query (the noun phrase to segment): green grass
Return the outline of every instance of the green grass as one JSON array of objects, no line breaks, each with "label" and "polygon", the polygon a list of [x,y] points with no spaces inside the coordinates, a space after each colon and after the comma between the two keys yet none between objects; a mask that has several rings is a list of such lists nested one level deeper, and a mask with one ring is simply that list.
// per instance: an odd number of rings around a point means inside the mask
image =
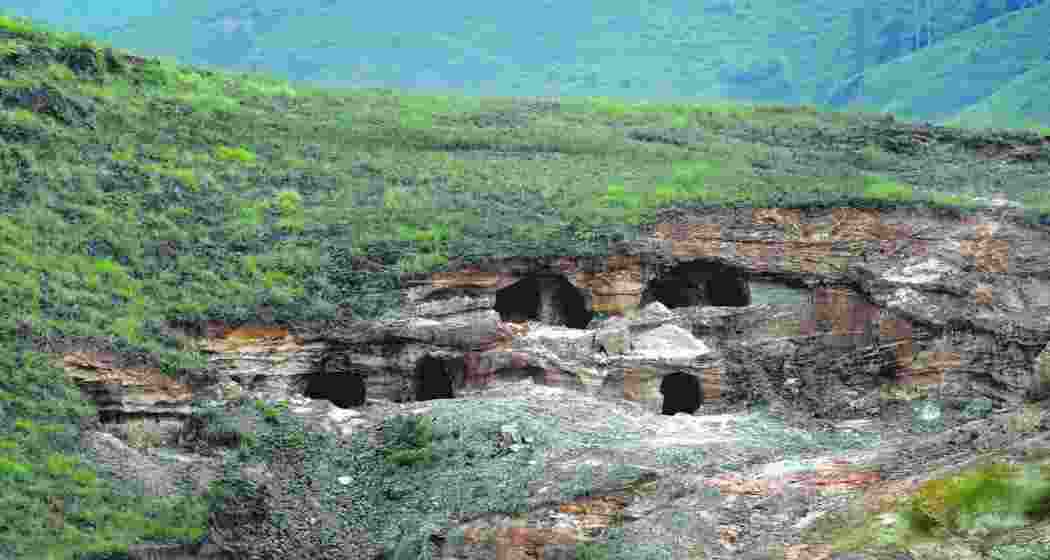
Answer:
[{"label": "green grass", "polygon": [[[401,276],[440,270],[452,259],[494,255],[605,254],[611,241],[631,238],[668,208],[835,205],[966,204],[950,193],[1000,190],[992,181],[1004,173],[998,164],[975,162],[971,152],[944,152],[945,165],[965,170],[956,175],[930,174],[927,157],[883,150],[869,154],[877,173],[848,145],[857,125],[874,125],[876,117],[795,107],[717,103],[636,103],[609,99],[565,98],[560,108],[541,109],[520,99],[409,95],[389,90],[334,90],[297,86],[267,77],[180,66],[168,60],[137,61],[84,37],[41,31],[27,21],[0,18],[0,68],[4,92],[47,91],[44,97],[0,110],[0,306],[12,320],[0,321],[0,474],[1,556],[33,554],[65,559],[69,550],[117,550],[135,541],[194,540],[205,527],[203,499],[143,500],[123,496],[104,476],[94,476],[79,447],[79,419],[96,413],[51,359],[67,347],[108,349],[176,376],[205,366],[203,356],[164,329],[168,323],[216,319],[238,324],[269,314],[275,321],[331,319],[344,307],[358,317],[377,317],[396,308]],[[1017,169],[1016,189],[1046,178],[1046,162]],[[72,496],[52,526],[44,524],[52,496]],[[383,272],[365,272],[350,266],[357,255],[382,265]],[[861,146],[883,146],[882,133],[874,127]],[[1033,211],[1050,214],[1050,202],[1032,194]]]},{"label": "green grass", "polygon": [[[888,514],[895,519],[895,523],[887,526],[879,515],[864,512],[859,503],[852,505],[848,513],[834,513],[806,530],[803,540],[807,542],[826,542],[837,552],[850,551],[899,550],[932,543],[941,545],[954,541],[967,542],[989,558],[1035,558],[1039,550],[1045,550],[1046,544],[1003,543],[1000,537],[1012,530],[1044,523],[1050,514],[1047,505],[1050,494],[1050,466],[1043,464],[1011,465],[988,457],[957,475],[931,479],[925,482],[913,493],[898,501],[895,509]],[[985,536],[977,539],[971,538],[978,533]]]}]

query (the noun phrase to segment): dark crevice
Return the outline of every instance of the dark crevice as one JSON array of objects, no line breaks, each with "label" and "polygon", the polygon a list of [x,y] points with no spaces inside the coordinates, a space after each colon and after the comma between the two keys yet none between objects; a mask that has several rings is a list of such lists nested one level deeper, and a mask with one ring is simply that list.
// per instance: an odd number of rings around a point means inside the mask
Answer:
[{"label": "dark crevice", "polygon": [[691,375],[681,372],[677,372],[666,376],[661,380],[660,391],[663,395],[662,414],[673,415],[678,412],[684,412],[688,414],[692,414],[697,411],[702,403],[702,395],[700,383],[696,376]]},{"label": "dark crevice", "polygon": [[415,373],[416,377],[416,401],[422,401],[436,399],[448,399],[455,398],[453,389],[454,375],[451,365],[444,360],[430,356],[425,356],[417,364]]},{"label": "dark crevice", "polygon": [[649,284],[643,293],[641,303],[643,307],[654,301],[658,301],[669,308],[700,306],[731,306],[736,307],[750,305],[751,299],[750,289],[746,276],[720,264],[700,261],[692,261],[677,265]]},{"label": "dark crevice", "polygon": [[318,373],[306,375],[303,393],[308,398],[329,400],[334,406],[341,408],[349,408],[364,405],[366,398],[366,390],[364,380],[360,375],[344,373]]},{"label": "dark crevice", "polygon": [[587,309],[586,300],[579,290],[561,275],[531,275],[514,284],[500,290],[496,294],[495,310],[499,313],[501,320],[511,322],[522,322],[530,320],[537,320],[546,324],[565,326],[571,328],[584,329],[590,322],[594,314]]},{"label": "dark crevice", "polygon": [[103,424],[122,423],[139,420],[150,420],[156,422],[167,420],[184,421],[188,418],[186,414],[172,413],[148,412],[126,412],[118,410],[100,410],[98,414],[99,422]]}]

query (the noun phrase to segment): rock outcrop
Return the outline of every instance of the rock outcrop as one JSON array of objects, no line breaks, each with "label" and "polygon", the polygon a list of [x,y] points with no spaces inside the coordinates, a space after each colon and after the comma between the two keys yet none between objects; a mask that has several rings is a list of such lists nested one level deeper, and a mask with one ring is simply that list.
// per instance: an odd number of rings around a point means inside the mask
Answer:
[{"label": "rock outcrop", "polygon": [[[458,265],[418,282],[404,293],[404,319],[393,322],[357,322],[317,336],[326,340],[326,372],[360,376],[367,395],[399,401],[417,399],[424,373],[448,377],[453,392],[482,388],[495,379],[531,377],[537,382],[642,402],[659,411],[661,377],[679,372],[697,377],[705,410],[754,398],[786,399],[819,417],[872,414],[881,394],[897,390],[938,392],[943,398],[983,396],[1002,403],[1044,397],[1050,390],[1045,354],[1050,335],[1050,232],[1025,226],[1013,208],[986,208],[971,216],[930,209],[867,210],[846,208],[821,210],[745,209],[696,212],[656,226],[644,240],[616,247],[613,257],[491,260]],[[754,304],[750,286],[761,281],[804,292],[800,305]],[[593,319],[594,312],[629,312],[653,301],[670,310],[611,320]],[[590,316],[585,329],[568,324]]]},{"label": "rock outcrop", "polygon": [[[95,359],[68,355],[63,364],[108,414],[184,416],[191,402],[224,402],[245,396],[296,401],[291,411],[308,419],[312,427],[345,437],[369,422],[358,413],[369,405],[470,397],[521,380],[639,407],[653,413],[707,415],[733,411],[763,400],[785,414],[844,423],[894,415],[898,404],[930,393],[949,403],[984,397],[1001,409],[1050,396],[1050,228],[1025,225],[1017,209],[1004,206],[979,209],[973,216],[937,209],[727,209],[671,213],[637,241],[617,245],[609,258],[561,256],[452,262],[446,271],[415,279],[404,291],[400,318],[305,326],[246,325],[213,329],[199,340],[211,365],[172,382],[116,370]],[[215,519],[215,535],[225,551],[237,548],[237,520]]]},{"label": "rock outcrop", "polygon": [[[104,361],[70,354],[63,363],[106,413],[184,415],[191,400],[225,400],[247,393],[278,398],[296,394],[328,399],[344,408],[372,398],[400,402],[469,394],[501,380],[523,379],[637,402],[654,411],[662,409],[661,378],[679,372],[696,378],[704,411],[755,399],[788,401],[819,417],[873,414],[880,397],[895,391],[937,391],[942,397],[985,397],[1004,403],[1050,395],[1050,231],[1024,225],[1016,208],[991,207],[970,216],[934,209],[743,209],[678,212],[649,230],[642,240],[616,246],[610,258],[560,256],[452,263],[449,270],[416,281],[404,291],[401,319],[345,322],[300,330],[269,326],[216,327],[201,342],[212,366],[178,381],[147,381],[148,373],[107,370]],[[799,293],[798,304],[760,303],[762,285],[776,285]]]}]

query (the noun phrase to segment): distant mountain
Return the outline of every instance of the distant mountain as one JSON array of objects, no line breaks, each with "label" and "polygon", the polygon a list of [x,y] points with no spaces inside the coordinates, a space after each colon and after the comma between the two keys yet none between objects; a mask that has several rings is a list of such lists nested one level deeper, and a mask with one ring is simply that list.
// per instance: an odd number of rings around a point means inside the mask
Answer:
[{"label": "distant mountain", "polygon": [[1046,34],[1050,27],[1050,2],[1027,9],[1011,12],[954,35],[929,47],[871,69],[863,75],[863,93],[851,101],[880,111],[899,112],[924,119],[976,126],[1014,127],[1037,122],[1050,123],[1050,44]]},{"label": "distant mountain", "polygon": [[46,21],[61,30],[82,32],[152,56],[169,56],[186,63],[268,73],[329,86],[388,87],[434,91],[451,90],[468,95],[611,96],[632,99],[724,98],[769,103],[866,106],[904,118],[942,122],[993,123],[997,126],[1050,125],[1050,117],[1039,79],[1046,65],[1048,0],[756,0],[591,0],[502,3],[474,0],[439,3],[392,1],[366,4],[336,0],[306,0],[292,4],[275,0],[98,0],[88,3],[66,0],[8,0],[0,12]]}]

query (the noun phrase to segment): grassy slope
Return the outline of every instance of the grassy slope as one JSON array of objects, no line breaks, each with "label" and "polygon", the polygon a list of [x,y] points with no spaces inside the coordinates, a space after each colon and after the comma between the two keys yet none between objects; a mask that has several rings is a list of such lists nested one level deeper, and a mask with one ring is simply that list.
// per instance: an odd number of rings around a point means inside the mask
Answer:
[{"label": "grassy slope", "polygon": [[[1050,44],[1046,41],[1045,30],[1050,28],[1050,3],[1005,15],[937,43],[929,48],[868,71],[865,76],[863,105],[895,114],[902,112],[932,121],[947,120],[955,116],[964,124],[991,124],[992,119],[997,127],[1025,125],[1018,121],[1018,115],[1029,112],[1031,120],[1042,120],[1050,109],[1045,98],[1038,98],[1039,91],[1043,86],[1038,77],[1045,74],[1050,64]],[[994,108],[1002,112],[981,121],[971,121],[965,110],[983,101],[983,114]],[[1010,101],[1022,102],[1034,99],[1032,107],[1013,105]],[[1032,73],[1031,79],[1026,79],[1026,73]]]},{"label": "grassy slope", "polygon": [[[972,127],[1038,127],[1037,123],[1050,122],[1050,63],[1038,66],[1024,73],[979,102],[962,110],[949,120],[948,124]],[[1050,127],[1042,126],[1043,131],[1050,131]]]},{"label": "grassy slope", "polygon": [[[0,253],[0,307],[9,319],[0,321],[0,479],[0,555],[40,554],[48,544],[55,559],[76,551],[117,549],[136,540],[195,539],[204,528],[206,505],[199,499],[143,500],[121,494],[84,459],[77,446],[80,420],[95,413],[62,372],[49,364],[50,353],[70,348],[103,348],[174,374],[203,366],[201,354],[165,331],[166,322],[211,318],[239,322],[267,317],[280,321],[332,318],[343,305],[359,316],[376,316],[396,301],[398,274],[427,271],[453,258],[486,254],[603,253],[611,240],[630,236],[662,208],[734,204],[904,204],[908,188],[888,174],[923,170],[923,161],[871,149],[859,156],[841,149],[834,136],[871,119],[862,115],[824,114],[809,108],[748,107],[736,105],[633,105],[607,99],[564,99],[559,109],[527,100],[399,95],[388,91],[332,91],[297,89],[262,76],[241,76],[103,54],[100,46],[78,37],[41,32],[25,22],[0,18]],[[383,264],[385,273],[362,273],[349,264],[351,253]],[[683,144],[631,140],[627,129],[644,129],[655,138],[693,138]],[[754,140],[771,138],[774,125],[784,141],[810,147],[771,147]],[[819,130],[827,143],[822,153],[805,138]],[[865,176],[878,159],[888,176]],[[998,167],[966,174],[977,179],[999,172]]]}]

